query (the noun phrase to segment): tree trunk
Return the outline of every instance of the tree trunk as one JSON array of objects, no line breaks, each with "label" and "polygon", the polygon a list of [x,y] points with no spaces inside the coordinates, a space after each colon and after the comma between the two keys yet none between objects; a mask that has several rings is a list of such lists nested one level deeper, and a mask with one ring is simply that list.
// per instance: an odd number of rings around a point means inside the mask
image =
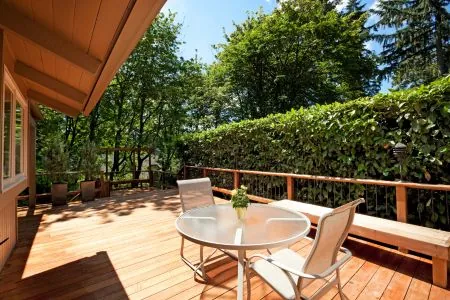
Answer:
[{"label": "tree trunk", "polygon": [[437,61],[439,68],[439,75],[442,76],[448,73],[448,68],[449,68],[445,56],[446,58],[445,50],[442,43],[443,39],[442,31],[443,29],[443,18],[442,13],[438,10],[436,14],[436,49]]},{"label": "tree trunk", "polygon": [[139,116],[139,122],[138,143],[138,148],[139,148],[137,152],[137,167],[136,171],[134,175],[136,177],[133,179],[139,179],[140,175],[142,171],[142,167],[143,163],[146,158],[146,156],[144,153],[144,157],[141,157],[142,152],[140,148],[144,146],[144,138],[145,122],[144,118],[145,104],[145,97],[141,95],[140,99]]},{"label": "tree trunk", "polygon": [[101,104],[97,104],[93,110],[90,116],[89,123],[89,140],[92,142],[94,142],[96,138],[96,132],[98,129],[99,110],[99,105]]},{"label": "tree trunk", "polygon": [[[117,113],[115,121],[116,126],[116,132],[114,142],[114,146],[115,148],[119,148],[121,144],[122,138],[122,127],[121,122],[123,122],[122,118],[123,114],[124,92],[120,84],[120,80],[117,80],[119,84],[119,97],[117,105]],[[113,154],[113,164],[111,170],[111,172],[109,178],[110,181],[113,181],[115,173],[119,171],[120,165],[120,159],[119,154],[120,154],[118,150],[115,150]]]}]

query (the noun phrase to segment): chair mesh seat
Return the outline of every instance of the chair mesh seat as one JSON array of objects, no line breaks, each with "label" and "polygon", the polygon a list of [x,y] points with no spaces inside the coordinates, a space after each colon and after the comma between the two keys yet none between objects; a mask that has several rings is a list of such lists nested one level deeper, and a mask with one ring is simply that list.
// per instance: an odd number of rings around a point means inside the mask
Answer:
[{"label": "chair mesh seat", "polygon": [[[260,259],[252,264],[251,269],[257,273],[267,282],[271,285],[273,289],[279,293],[284,299],[295,299],[295,292],[284,271],[274,265],[263,259]],[[272,254],[269,258],[295,269],[301,270],[305,262],[305,258],[304,258],[295,252],[289,249],[284,249]],[[298,278],[296,275],[289,273],[289,275],[296,284]]]}]

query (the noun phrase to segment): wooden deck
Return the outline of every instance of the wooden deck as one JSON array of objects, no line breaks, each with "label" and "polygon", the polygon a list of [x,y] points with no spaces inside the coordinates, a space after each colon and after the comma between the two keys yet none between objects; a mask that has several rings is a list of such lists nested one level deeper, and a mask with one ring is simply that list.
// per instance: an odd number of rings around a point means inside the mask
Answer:
[{"label": "wooden deck", "polygon": [[[179,255],[180,239],[174,227],[174,221],[181,210],[176,190],[147,192],[133,191],[117,193],[111,198],[99,200],[88,204],[75,203],[68,207],[53,209],[45,205],[37,207],[34,211],[19,208],[19,243],[0,275],[0,299],[71,299],[76,298],[103,299],[236,299],[236,262],[228,257],[220,256],[207,265],[208,274],[213,280],[208,284],[195,281],[191,270],[181,262]],[[399,253],[395,250],[350,238],[345,244],[355,255],[342,269],[342,277],[345,295],[350,299],[450,299],[450,291],[431,285],[431,266],[429,260]],[[279,299],[278,295],[257,277],[252,277],[252,299]],[[198,259],[198,246],[189,243],[184,253],[194,260]],[[303,240],[292,247],[300,253],[306,254],[311,246]],[[322,299],[338,299],[337,290],[333,289]],[[317,282],[308,288],[307,293],[312,294],[322,283]]]}]

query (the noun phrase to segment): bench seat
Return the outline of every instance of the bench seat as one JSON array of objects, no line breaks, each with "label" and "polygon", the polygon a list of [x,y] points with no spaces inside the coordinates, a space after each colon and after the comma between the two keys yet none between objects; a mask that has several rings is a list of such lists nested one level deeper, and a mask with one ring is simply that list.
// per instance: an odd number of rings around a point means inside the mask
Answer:
[{"label": "bench seat", "polygon": [[[443,287],[447,287],[447,277],[448,263],[450,255],[450,232],[384,219],[356,213],[353,224],[350,230],[350,234],[370,239],[376,241],[430,256],[432,257],[433,267],[433,283],[438,286]],[[317,224],[320,216],[331,211],[333,209],[291,200],[282,200],[272,202],[269,204],[286,208],[303,213],[310,218],[311,222]]]}]

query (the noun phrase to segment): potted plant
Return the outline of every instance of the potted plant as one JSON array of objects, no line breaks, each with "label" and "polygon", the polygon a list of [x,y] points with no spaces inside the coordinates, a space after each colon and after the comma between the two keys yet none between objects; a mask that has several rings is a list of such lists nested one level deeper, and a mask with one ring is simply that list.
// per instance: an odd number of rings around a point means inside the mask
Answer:
[{"label": "potted plant", "polygon": [[95,143],[89,141],[81,148],[81,169],[84,173],[85,179],[84,181],[80,182],[81,196],[82,201],[93,201],[95,198],[95,190],[96,182],[95,178],[99,173],[100,168],[98,162],[98,156],[97,149]]},{"label": "potted plant", "polygon": [[231,200],[232,206],[235,210],[238,218],[239,220],[243,220],[245,217],[250,201],[247,194],[247,189],[248,188],[243,185],[241,185],[241,187],[232,191],[232,195]]},{"label": "potted plant", "polygon": [[64,180],[68,169],[68,153],[64,150],[64,145],[54,138],[50,143],[44,157],[44,167],[49,176],[52,184],[51,187],[51,196],[53,205],[63,205],[67,204],[68,183]]}]

